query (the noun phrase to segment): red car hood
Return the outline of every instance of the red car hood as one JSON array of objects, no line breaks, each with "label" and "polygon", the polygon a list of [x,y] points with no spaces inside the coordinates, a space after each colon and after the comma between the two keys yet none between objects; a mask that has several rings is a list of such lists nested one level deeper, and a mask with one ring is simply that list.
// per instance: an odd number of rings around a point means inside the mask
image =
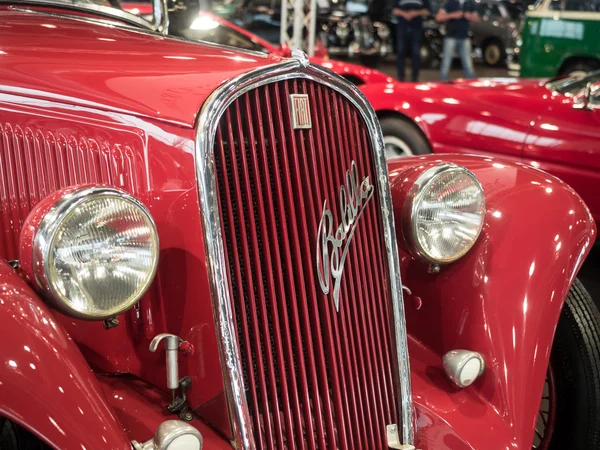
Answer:
[{"label": "red car hood", "polygon": [[462,91],[474,91],[472,95],[477,95],[477,91],[483,88],[487,90],[496,92],[500,91],[508,94],[527,95],[534,95],[539,92],[547,93],[545,86],[547,80],[539,79],[496,78],[479,78],[481,79],[465,80],[461,79],[446,83],[429,83],[428,85],[437,89],[446,89],[450,87]]},{"label": "red car hood", "polygon": [[126,29],[69,16],[67,11],[57,11],[60,15],[52,15],[36,12],[15,10],[0,7],[0,20],[2,32],[0,51],[0,93],[33,97],[109,111],[115,111],[153,118],[192,127],[203,102],[218,85],[242,73],[278,61],[279,57],[246,53],[163,37],[136,29]]}]

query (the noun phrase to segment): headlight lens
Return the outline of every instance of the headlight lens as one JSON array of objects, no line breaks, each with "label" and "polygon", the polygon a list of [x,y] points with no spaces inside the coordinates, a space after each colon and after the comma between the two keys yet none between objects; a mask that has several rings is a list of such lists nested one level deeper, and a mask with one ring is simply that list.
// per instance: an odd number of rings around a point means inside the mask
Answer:
[{"label": "headlight lens", "polygon": [[48,294],[58,308],[70,316],[86,319],[104,319],[118,315],[135,304],[147,290],[155,275],[159,249],[158,236],[153,220],[146,208],[134,198],[117,189],[93,187],[76,191],[63,197],[43,218],[34,239],[33,266],[37,281]]},{"label": "headlight lens", "polygon": [[485,212],[485,199],[482,187],[474,174],[462,167],[450,164],[443,164],[427,170],[418,178],[406,201],[403,227],[409,246],[414,253],[432,263],[450,263],[465,255],[475,243],[483,227]]}]

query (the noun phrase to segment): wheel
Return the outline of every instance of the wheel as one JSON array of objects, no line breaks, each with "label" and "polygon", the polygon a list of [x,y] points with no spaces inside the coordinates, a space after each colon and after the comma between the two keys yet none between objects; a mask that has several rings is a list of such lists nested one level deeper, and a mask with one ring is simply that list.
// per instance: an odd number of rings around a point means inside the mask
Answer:
[{"label": "wheel", "polygon": [[419,155],[431,153],[431,149],[427,141],[416,126],[409,120],[397,117],[387,117],[380,121],[384,139],[386,158],[390,158],[402,156]]},{"label": "wheel", "polygon": [[600,61],[592,60],[580,60],[568,64],[560,70],[560,75],[577,76],[583,76],[590,72],[600,68]]},{"label": "wheel", "polygon": [[502,63],[505,54],[503,46],[500,41],[492,40],[485,45],[483,49],[483,59],[485,64],[489,66],[496,66]]},{"label": "wheel", "polygon": [[18,425],[13,423],[8,420],[0,418],[0,449],[5,450],[51,450],[30,433]]},{"label": "wheel", "polygon": [[377,68],[379,64],[381,58],[380,55],[376,54],[377,55],[360,55],[359,58],[361,65],[371,68]]},{"label": "wheel", "polygon": [[577,279],[569,292],[566,303],[558,323],[550,359],[550,363],[535,434],[533,448],[541,450],[600,450],[600,422],[597,417],[600,412],[600,313],[589,294]]}]

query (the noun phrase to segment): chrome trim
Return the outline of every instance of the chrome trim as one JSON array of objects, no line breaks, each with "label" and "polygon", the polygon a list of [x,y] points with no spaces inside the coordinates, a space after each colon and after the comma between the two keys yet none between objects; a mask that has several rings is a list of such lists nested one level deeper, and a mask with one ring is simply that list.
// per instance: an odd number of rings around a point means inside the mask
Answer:
[{"label": "chrome trim", "polygon": [[[458,388],[465,388],[471,385],[484,373],[486,365],[484,357],[480,353],[463,349],[458,349],[449,351],[443,355],[443,366],[447,376]],[[474,359],[478,360],[480,367],[476,376],[472,379],[461,381],[462,372],[466,364]]]},{"label": "chrome trim", "polygon": [[417,231],[415,217],[417,207],[426,191],[426,187],[436,178],[442,174],[451,171],[457,171],[465,174],[475,181],[483,195],[484,215],[485,217],[485,197],[482,185],[475,175],[469,170],[461,166],[448,163],[444,163],[429,168],[421,173],[409,191],[403,207],[403,221],[402,225],[407,244],[411,252],[416,256],[432,264],[446,264],[451,263],[459,259],[467,253],[477,241],[483,227],[483,220],[472,245],[462,253],[451,259],[445,260],[438,260],[427,255],[416,237]]},{"label": "chrome trim", "polygon": [[[100,320],[113,317],[132,307],[143,296],[154,280],[158,265],[159,247],[159,239],[154,220],[148,210],[139,200],[120,190],[113,188],[96,186],[76,190],[67,194],[55,203],[44,216],[40,222],[34,236],[32,248],[32,268],[36,282],[47,298],[59,310],[69,316],[87,320]],[[126,308],[116,308],[105,314],[85,314],[68,307],[62,299],[62,295],[58,293],[49,279],[47,272],[49,265],[48,258],[58,230],[64,218],[76,207],[92,198],[101,196],[121,198],[137,206],[148,219],[154,231],[156,251],[153,262],[153,269],[138,297],[133,301],[128,301]]]},{"label": "chrome trim", "polygon": [[135,441],[130,441],[134,450],[168,450],[171,445],[180,437],[191,437],[196,439],[196,443],[191,450],[202,450],[203,446],[203,438],[200,432],[193,426],[187,423],[177,420],[168,420],[161,423],[158,427],[153,438],[143,443]]},{"label": "chrome trim", "polygon": [[[140,17],[128,12],[116,8],[90,3],[73,3],[65,1],[55,0],[0,0],[0,4],[25,5],[34,6],[53,7],[63,9],[78,11],[82,10],[93,14],[97,14],[101,16],[120,20],[132,25],[143,28],[150,31],[158,31],[151,23]],[[34,11],[43,14],[60,16],[61,15],[43,11]],[[83,20],[89,19],[84,17]],[[73,18],[71,15],[67,17]]]},{"label": "chrome trim", "polygon": [[155,27],[157,31],[163,35],[168,35],[169,25],[169,20],[168,7],[167,0],[152,0],[153,8],[153,22]]},{"label": "chrome trim", "polygon": [[207,98],[198,117],[196,144],[196,166],[198,181],[198,188],[215,318],[219,336],[221,357],[236,448],[246,450],[255,449],[251,426],[251,420],[246,400],[240,358],[235,339],[236,332],[233,317],[227,274],[214,169],[213,149],[216,131],[220,118],[230,104],[238,97],[249,91],[270,83],[297,78],[312,80],[338,92],[353,104],[361,114],[372,137],[373,159],[376,169],[376,181],[379,185],[379,195],[390,278],[390,290],[393,310],[394,334],[396,344],[398,369],[395,374],[400,391],[398,408],[401,412],[403,443],[413,444],[412,402],[404,307],[392,203],[382,132],[375,112],[358,88],[332,72],[320,66],[309,65],[305,68],[302,59],[293,58],[278,63],[261,67],[232,79],[222,85]]}]

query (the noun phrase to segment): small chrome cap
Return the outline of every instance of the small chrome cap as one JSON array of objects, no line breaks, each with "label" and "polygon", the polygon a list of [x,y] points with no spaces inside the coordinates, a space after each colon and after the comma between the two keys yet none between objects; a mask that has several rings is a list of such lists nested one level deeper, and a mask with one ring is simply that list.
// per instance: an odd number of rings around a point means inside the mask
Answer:
[{"label": "small chrome cap", "polygon": [[156,431],[154,438],[142,444],[135,441],[132,442],[133,449],[138,450],[202,450],[203,444],[203,440],[199,431],[191,425],[182,421],[176,420],[169,420],[160,424]]},{"label": "small chrome cap", "polygon": [[476,379],[482,375],[485,369],[485,360],[481,354],[467,350],[459,349],[447,352],[443,357],[443,364],[445,372],[452,382],[461,388],[469,387]]}]

